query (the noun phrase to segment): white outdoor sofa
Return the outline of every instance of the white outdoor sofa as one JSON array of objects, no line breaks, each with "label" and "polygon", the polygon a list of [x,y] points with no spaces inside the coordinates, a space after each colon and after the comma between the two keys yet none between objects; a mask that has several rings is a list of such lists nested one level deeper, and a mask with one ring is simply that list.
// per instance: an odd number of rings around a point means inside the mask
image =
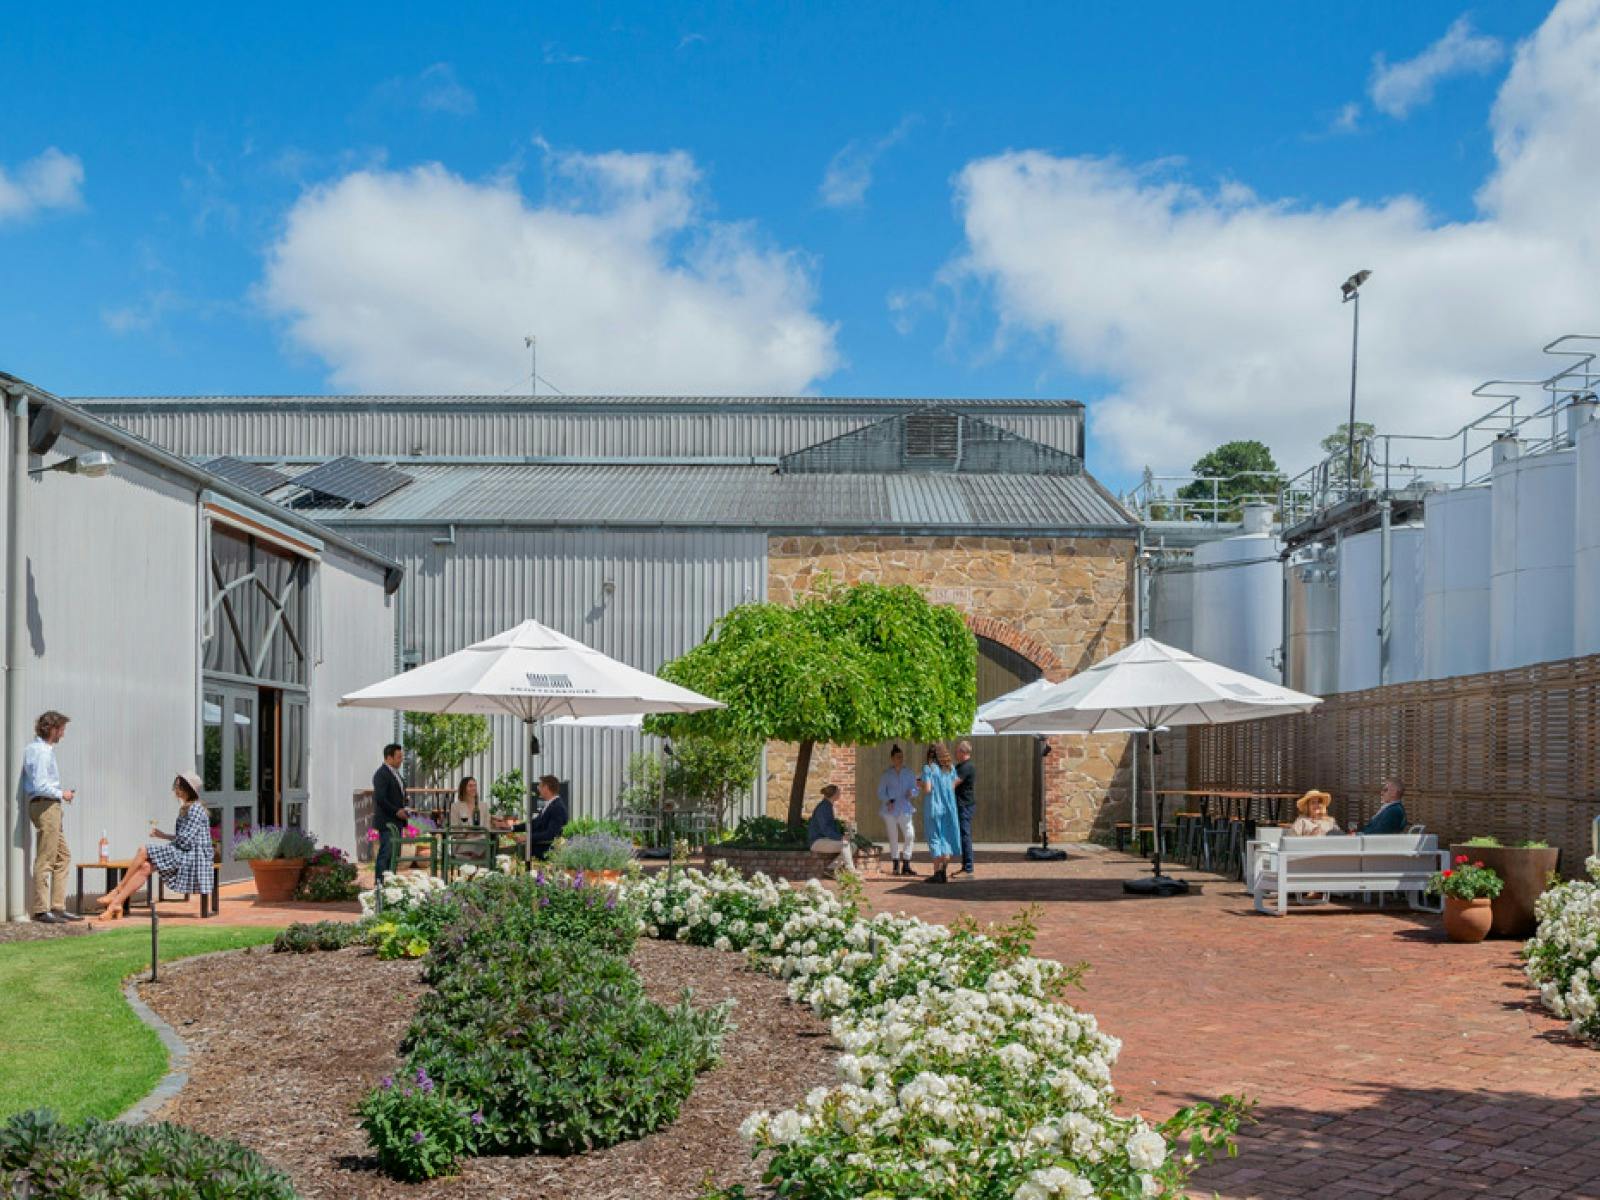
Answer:
[{"label": "white outdoor sofa", "polygon": [[1275,914],[1285,916],[1290,895],[1313,893],[1406,893],[1412,909],[1438,911],[1443,901],[1428,903],[1423,892],[1432,874],[1448,867],[1448,851],[1439,849],[1436,834],[1406,833],[1390,835],[1332,835],[1320,837],[1279,837],[1275,843],[1264,840],[1248,843],[1249,877],[1256,911],[1269,912],[1264,902],[1268,896],[1275,896]]}]

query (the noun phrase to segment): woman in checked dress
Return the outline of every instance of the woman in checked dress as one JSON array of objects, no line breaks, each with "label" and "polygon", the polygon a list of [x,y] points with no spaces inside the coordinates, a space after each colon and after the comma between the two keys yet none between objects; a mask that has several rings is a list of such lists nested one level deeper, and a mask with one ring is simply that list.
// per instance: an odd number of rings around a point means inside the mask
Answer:
[{"label": "woman in checked dress", "polygon": [[152,830],[151,840],[141,847],[117,887],[97,901],[108,920],[123,917],[123,905],[155,871],[159,871],[165,888],[185,894],[210,894],[213,886],[214,849],[211,838],[209,812],[200,799],[200,779],[194,772],[181,772],[173,782],[173,795],[181,804],[173,834]]}]

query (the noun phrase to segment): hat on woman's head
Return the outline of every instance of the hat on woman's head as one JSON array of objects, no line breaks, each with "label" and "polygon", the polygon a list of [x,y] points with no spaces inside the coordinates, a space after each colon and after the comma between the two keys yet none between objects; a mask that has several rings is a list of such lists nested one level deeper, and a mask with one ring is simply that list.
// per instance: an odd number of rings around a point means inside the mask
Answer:
[{"label": "hat on woman's head", "polygon": [[1319,801],[1325,806],[1331,805],[1331,796],[1325,792],[1313,789],[1308,791],[1296,801],[1297,812],[1306,813],[1311,804]]},{"label": "hat on woman's head", "polygon": [[194,771],[183,771],[178,773],[177,777],[186,783],[198,799],[203,793],[201,778]]}]

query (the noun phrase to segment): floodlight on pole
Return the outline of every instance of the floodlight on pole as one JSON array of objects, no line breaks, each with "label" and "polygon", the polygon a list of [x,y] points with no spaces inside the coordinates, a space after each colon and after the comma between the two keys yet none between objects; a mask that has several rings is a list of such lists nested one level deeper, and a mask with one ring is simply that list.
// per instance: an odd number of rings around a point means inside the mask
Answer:
[{"label": "floodlight on pole", "polygon": [[1359,333],[1359,309],[1360,289],[1373,273],[1370,269],[1362,269],[1352,275],[1341,285],[1342,303],[1353,303],[1352,361],[1349,417],[1347,427],[1347,493],[1355,484],[1355,435],[1356,389]]},{"label": "floodlight on pole", "polygon": [[61,460],[49,466],[30,469],[29,475],[38,475],[48,472],[58,472],[77,475],[87,478],[100,478],[108,474],[115,463],[113,456],[104,451],[91,451]]}]

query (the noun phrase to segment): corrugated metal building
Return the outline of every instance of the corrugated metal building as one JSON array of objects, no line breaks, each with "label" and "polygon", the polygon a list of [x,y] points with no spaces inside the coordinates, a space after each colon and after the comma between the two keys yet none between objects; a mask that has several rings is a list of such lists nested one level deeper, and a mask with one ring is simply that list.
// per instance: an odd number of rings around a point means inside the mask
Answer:
[{"label": "corrugated metal building", "polygon": [[[698,642],[715,619],[742,602],[767,598],[774,540],[798,536],[1016,540],[1117,539],[1130,544],[1137,530],[1131,516],[1083,470],[1083,406],[1071,401],[986,400],[937,405],[917,400],[814,398],[416,398],[200,397],[84,400],[96,412],[226,472],[267,466],[287,481],[265,488],[267,496],[404,564],[400,652],[407,663],[431,660],[532,616],[630,664],[652,671]],[[638,734],[551,728],[545,734],[541,768],[573,780],[574,811],[595,816],[611,812]],[[301,483],[308,466],[338,460],[334,475],[359,475],[364,464],[402,474],[358,502]],[[505,721],[492,754],[468,768],[487,780],[523,762],[517,727]]]},{"label": "corrugated metal building", "polygon": [[[19,471],[19,537],[6,551],[19,557],[25,595],[14,596],[22,644],[8,666],[16,692],[4,723],[20,754],[41,711],[59,709],[73,721],[57,755],[65,783],[79,794],[65,809],[65,832],[75,860],[93,860],[103,831],[114,857],[129,857],[157,822],[170,831],[174,814],[170,783],[179,770],[199,769],[226,858],[236,833],[262,823],[299,823],[348,850],[356,845],[350,781],[373,769],[392,724],[383,712],[336,709],[337,696],[393,669],[399,566],[393,560],[11,376],[0,375],[7,470]],[[24,811],[8,832],[4,890],[10,917],[25,903],[23,877],[34,837]],[[109,453],[115,463],[102,478],[86,479],[63,467],[89,451]],[[100,872],[88,873],[86,890],[100,891]],[[226,875],[244,873],[229,861]]]}]

